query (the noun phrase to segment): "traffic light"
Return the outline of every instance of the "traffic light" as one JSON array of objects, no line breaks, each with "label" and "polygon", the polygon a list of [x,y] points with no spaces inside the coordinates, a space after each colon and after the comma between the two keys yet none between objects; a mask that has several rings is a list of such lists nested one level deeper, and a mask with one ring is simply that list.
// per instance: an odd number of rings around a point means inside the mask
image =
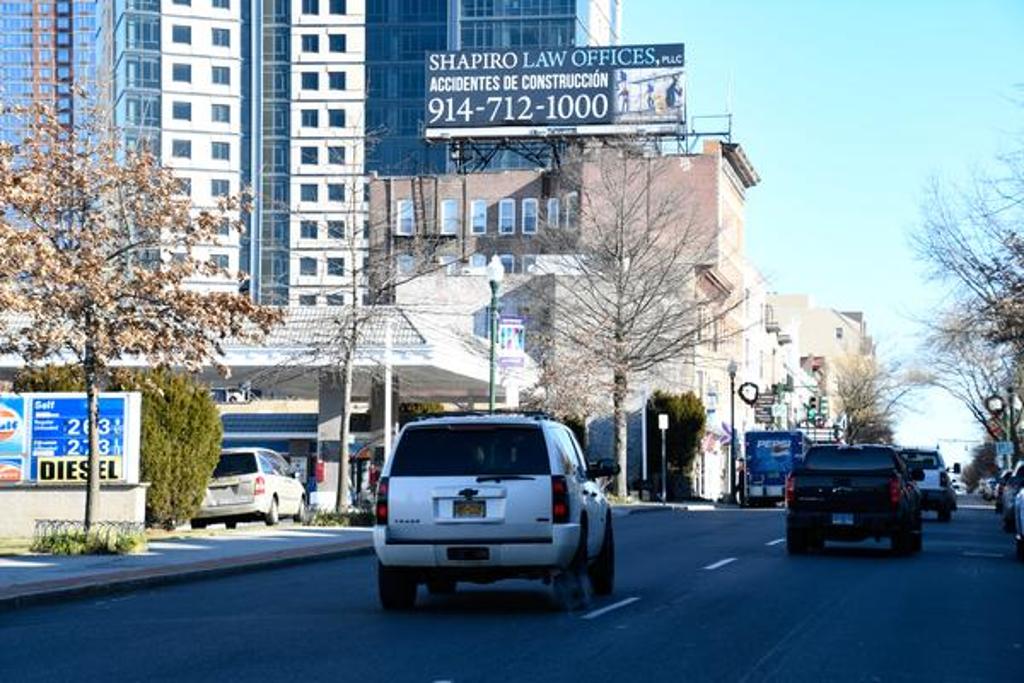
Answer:
[{"label": "traffic light", "polygon": [[807,406],[807,418],[808,422],[812,422],[816,419],[818,412],[818,398],[815,396],[810,396]]}]

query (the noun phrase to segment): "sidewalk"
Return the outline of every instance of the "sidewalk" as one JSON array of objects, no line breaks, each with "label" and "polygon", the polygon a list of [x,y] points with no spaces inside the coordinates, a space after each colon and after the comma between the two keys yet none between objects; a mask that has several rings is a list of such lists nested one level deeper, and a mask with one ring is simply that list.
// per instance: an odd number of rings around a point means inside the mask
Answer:
[{"label": "sidewalk", "polygon": [[700,502],[694,501],[682,503],[670,502],[666,504],[645,501],[633,503],[613,505],[613,516],[624,516],[636,514],[671,511],[705,512],[738,507],[736,506],[717,504],[710,502]]},{"label": "sidewalk", "polygon": [[371,530],[364,528],[326,528],[298,527],[266,529],[255,527],[219,535],[182,539],[151,541],[146,553],[127,555],[56,556],[34,555],[0,557],[0,610],[88,595],[225,575],[240,572],[307,561],[329,559],[372,552]]}]

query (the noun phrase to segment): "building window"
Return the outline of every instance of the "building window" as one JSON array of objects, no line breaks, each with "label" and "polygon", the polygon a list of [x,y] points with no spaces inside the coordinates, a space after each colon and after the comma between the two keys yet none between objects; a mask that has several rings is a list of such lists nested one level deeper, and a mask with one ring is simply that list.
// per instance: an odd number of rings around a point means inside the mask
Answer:
[{"label": "building window", "polygon": [[211,264],[218,268],[223,269],[227,269],[229,266],[229,256],[226,254],[211,254],[209,258]]},{"label": "building window", "polygon": [[564,209],[565,218],[562,224],[567,228],[573,229],[577,227],[578,195],[574,192],[565,196]]},{"label": "building window", "polygon": [[487,201],[478,199],[471,202],[471,230],[473,234],[485,234],[487,230]]},{"label": "building window", "polygon": [[229,67],[221,66],[212,66],[212,83],[219,85],[230,85],[230,71]]},{"label": "building window", "polygon": [[178,120],[191,121],[191,103],[187,102],[178,102],[176,101],[172,103],[172,118]]},{"label": "building window", "polygon": [[317,72],[303,72],[301,75],[301,89],[306,90],[318,90],[319,86],[319,80]]},{"label": "building window", "polygon": [[457,200],[451,199],[445,199],[441,201],[440,214],[440,228],[441,234],[448,235],[457,235],[459,232],[459,217],[458,204]]},{"label": "building window", "polygon": [[314,109],[303,109],[301,112],[301,123],[302,127],[309,127],[313,128],[318,127],[318,110]]},{"label": "building window", "polygon": [[470,256],[469,263],[470,267],[475,269],[479,268],[481,269],[486,268],[487,263],[487,259],[486,255],[479,253],[475,253]]},{"label": "building window", "polygon": [[301,48],[303,53],[315,53],[319,52],[319,36],[314,34],[306,34],[301,36]]},{"label": "building window", "polygon": [[187,64],[172,64],[172,80],[178,82],[191,83],[191,66]]},{"label": "building window", "polygon": [[345,187],[341,184],[330,183],[327,187],[328,191],[328,200],[334,202],[342,202],[345,198]]},{"label": "building window", "polygon": [[319,0],[302,0],[302,14],[307,15],[319,15]]},{"label": "building window", "polygon": [[330,14],[338,15],[342,15],[346,14],[346,0],[330,0]]},{"label": "building window", "polygon": [[220,221],[218,227],[217,234],[221,236],[229,236],[232,231],[232,223],[229,218],[225,218]]},{"label": "building window", "polygon": [[316,221],[308,220],[304,220],[300,222],[300,238],[303,239],[314,240],[318,238],[318,226]]},{"label": "building window", "polygon": [[212,28],[212,45],[218,47],[230,47],[230,32],[228,29],[218,28]]},{"label": "building window", "polygon": [[328,294],[326,298],[326,302],[328,306],[332,306],[337,307],[345,305],[345,298],[343,294],[336,294]]},{"label": "building window", "polygon": [[835,329],[835,337],[838,341],[843,339],[843,333],[844,331],[842,327],[838,327],[836,328]]},{"label": "building window", "polygon": [[228,197],[230,190],[230,182],[226,179],[211,179],[211,195],[214,197]]},{"label": "building window", "polygon": [[317,296],[314,294],[303,294],[298,296],[298,302],[300,306],[315,306],[317,303]]},{"label": "building window", "polygon": [[560,202],[558,198],[549,198],[547,202],[547,225],[551,228],[558,228],[560,224]]},{"label": "building window", "polygon": [[345,163],[345,148],[341,146],[330,146],[328,149],[328,164],[340,165]]},{"label": "building window", "polygon": [[230,0],[212,0],[212,7],[219,9],[230,9]]},{"label": "building window", "polygon": [[329,127],[344,127],[346,119],[344,109],[328,109],[329,121]]},{"label": "building window", "polygon": [[318,199],[318,189],[317,185],[311,184],[302,184],[300,187],[300,200],[306,202],[316,202]]},{"label": "building window", "polygon": [[342,53],[346,52],[347,43],[345,34],[332,34],[328,36],[329,40],[329,51],[333,53]]},{"label": "building window", "polygon": [[396,224],[395,233],[399,235],[413,235],[415,231],[415,222],[413,202],[410,200],[398,200],[396,203]]},{"label": "building window", "polygon": [[515,200],[511,199],[502,199],[499,203],[499,234],[513,234],[515,229]]},{"label": "building window", "polygon": [[329,276],[340,277],[345,275],[345,268],[344,266],[345,262],[344,258],[334,258],[332,257],[327,259],[327,275]]},{"label": "building window", "polygon": [[522,224],[521,228],[523,234],[534,234],[537,232],[538,210],[538,200],[533,198],[529,198],[522,201]]},{"label": "building window", "polygon": [[300,148],[300,164],[318,164],[318,149],[315,147],[309,147],[305,146]]},{"label": "building window", "polygon": [[226,161],[230,160],[230,145],[226,142],[211,142],[211,155],[214,160],[222,160]]},{"label": "building window", "polygon": [[396,259],[396,268],[399,275],[408,275],[414,272],[415,266],[415,259],[412,255],[406,254],[399,254]]},{"label": "building window", "polygon": [[515,259],[513,255],[509,254],[503,254],[499,256],[499,257],[503,267],[506,274],[511,274],[515,272]]},{"label": "building window", "polygon": [[457,275],[459,268],[459,258],[454,255],[443,255],[439,257],[439,264],[443,267],[446,275]]},{"label": "building window", "polygon": [[175,25],[172,28],[172,42],[179,44],[191,44],[191,29],[189,26]]},{"label": "building window", "polygon": [[212,121],[216,123],[230,123],[230,109],[229,105],[221,104],[213,104],[211,114]]},{"label": "building window", "polygon": [[316,276],[318,271],[317,266],[317,262],[315,258],[309,258],[305,257],[299,259],[300,275],[305,276]]},{"label": "building window", "polygon": [[328,238],[331,239],[345,239],[345,225],[343,221],[339,220],[330,220],[327,222]]},{"label": "building window", "polygon": [[533,254],[530,254],[522,256],[522,261],[523,274],[530,274],[534,272],[536,268],[537,256]]},{"label": "building window", "polygon": [[178,193],[187,196],[191,196],[191,178],[178,178]]},{"label": "building window", "polygon": [[180,140],[176,139],[172,141],[172,157],[190,159],[191,157],[191,141],[187,140]]},{"label": "building window", "polygon": [[191,0],[173,0],[173,4],[175,5],[186,6],[191,6]]},{"label": "building window", "polygon": [[328,74],[329,78],[329,89],[334,90],[344,90],[346,81],[344,72],[331,72]]}]

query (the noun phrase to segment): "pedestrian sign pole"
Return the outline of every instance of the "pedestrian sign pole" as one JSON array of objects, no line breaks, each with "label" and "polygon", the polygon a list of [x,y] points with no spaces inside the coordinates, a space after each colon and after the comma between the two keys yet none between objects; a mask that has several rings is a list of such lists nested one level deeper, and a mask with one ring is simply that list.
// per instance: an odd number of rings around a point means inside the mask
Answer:
[{"label": "pedestrian sign pole", "polygon": [[661,467],[662,471],[661,484],[661,500],[663,504],[667,504],[667,469],[666,446],[666,435],[668,427],[668,415],[665,413],[659,413],[658,418],[658,426],[661,433]]}]

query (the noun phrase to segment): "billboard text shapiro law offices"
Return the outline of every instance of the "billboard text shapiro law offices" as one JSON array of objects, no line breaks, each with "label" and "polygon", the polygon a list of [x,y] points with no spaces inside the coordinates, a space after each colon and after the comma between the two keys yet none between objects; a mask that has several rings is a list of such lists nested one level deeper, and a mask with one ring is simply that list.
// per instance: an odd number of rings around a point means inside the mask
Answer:
[{"label": "billboard text shapiro law offices", "polygon": [[684,124],[684,46],[680,44],[661,45],[448,52],[428,53],[426,61],[425,137],[429,139],[544,136],[549,135],[601,135],[679,132]]}]

